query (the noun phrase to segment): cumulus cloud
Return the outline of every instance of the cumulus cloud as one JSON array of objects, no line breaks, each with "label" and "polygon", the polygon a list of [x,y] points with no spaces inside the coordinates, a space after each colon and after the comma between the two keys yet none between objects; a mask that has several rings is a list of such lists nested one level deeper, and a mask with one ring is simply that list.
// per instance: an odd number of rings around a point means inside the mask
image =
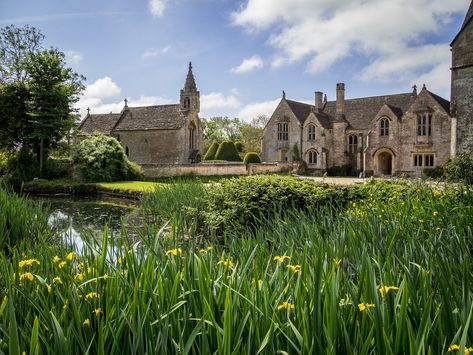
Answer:
[{"label": "cumulus cloud", "polygon": [[230,71],[237,74],[249,72],[263,67],[263,61],[260,56],[255,55],[249,58],[245,59],[244,59],[240,65],[231,69]]},{"label": "cumulus cloud", "polygon": [[66,60],[68,64],[72,64],[71,65],[80,63],[83,59],[83,57],[82,53],[76,51],[70,50],[65,52]]},{"label": "cumulus cloud", "polygon": [[259,102],[251,103],[246,105],[239,111],[238,116],[239,118],[249,122],[254,118],[260,115],[265,115],[269,117],[273,113],[280,101],[280,98],[277,99]]},{"label": "cumulus cloud", "polygon": [[[340,60],[353,55],[361,55],[372,62],[358,78],[364,79],[391,78],[399,74],[406,76],[405,72],[418,75],[426,74],[439,67],[449,55],[448,44],[434,45],[429,46],[426,37],[441,31],[444,24],[452,20],[452,15],[465,12],[470,0],[380,0],[330,0],[246,0],[242,7],[231,15],[233,23],[251,31],[269,30],[271,34],[267,41],[277,50],[271,65],[277,67],[305,60],[309,71],[315,73],[325,70]],[[406,53],[416,58],[411,60]],[[415,61],[420,60],[421,64]]]},{"label": "cumulus cloud", "polygon": [[203,95],[201,97],[201,105],[202,111],[206,111],[214,109],[234,109],[240,107],[240,103],[238,99],[234,94],[226,96],[222,93],[213,92],[209,94]]},{"label": "cumulus cloud", "polygon": [[167,46],[160,49],[147,49],[142,55],[143,58],[152,58],[157,57],[164,54],[168,53],[171,48],[171,46]]},{"label": "cumulus cloud", "polygon": [[164,13],[165,7],[166,9],[166,4],[167,0],[149,0],[149,9],[153,17],[161,17]]}]

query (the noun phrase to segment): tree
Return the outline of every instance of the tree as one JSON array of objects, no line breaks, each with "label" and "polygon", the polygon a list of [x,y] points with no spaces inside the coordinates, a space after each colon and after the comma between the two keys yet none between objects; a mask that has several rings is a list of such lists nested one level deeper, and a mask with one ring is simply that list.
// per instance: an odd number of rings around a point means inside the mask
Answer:
[{"label": "tree", "polygon": [[22,28],[18,28],[13,25],[10,25],[0,30],[0,83],[6,82],[19,81],[26,78],[28,74],[25,69],[25,64],[28,60],[29,54],[34,53],[42,49],[42,43],[45,37],[38,29],[28,26],[28,25]]},{"label": "tree", "polygon": [[261,141],[263,134],[264,128],[269,120],[268,116],[260,115],[253,119],[251,123],[247,123],[243,124],[241,129],[242,137],[242,141],[245,151],[261,152]]},{"label": "tree", "polygon": [[69,131],[75,120],[73,104],[79,100],[79,95],[84,88],[82,82],[85,78],[77,74],[71,68],[66,68],[65,55],[57,49],[40,50],[42,41],[44,37],[37,29],[27,26],[23,28],[9,26],[0,31],[0,148],[30,150],[34,153],[39,164],[39,172],[41,177],[43,169],[43,161],[49,148],[54,147]]},{"label": "tree", "polygon": [[237,118],[232,119],[227,117],[213,117],[209,119],[202,118],[201,120],[203,128],[204,145],[208,147],[213,141],[221,142],[225,140],[236,141],[241,140],[241,127],[243,126],[243,122]]}]

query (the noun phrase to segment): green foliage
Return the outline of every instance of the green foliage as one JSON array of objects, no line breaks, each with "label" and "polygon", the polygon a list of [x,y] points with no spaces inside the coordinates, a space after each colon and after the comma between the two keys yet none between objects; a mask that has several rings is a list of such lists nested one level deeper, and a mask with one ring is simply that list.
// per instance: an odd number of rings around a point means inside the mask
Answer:
[{"label": "green foliage", "polygon": [[40,204],[37,205],[31,201],[21,197],[1,186],[0,187],[0,254],[12,248],[22,241],[26,241],[30,243],[36,241],[40,237],[45,237],[50,236],[50,231],[47,222],[47,210]]},{"label": "green foliage", "polygon": [[350,164],[347,164],[339,166],[334,166],[332,167],[327,170],[328,176],[348,176],[352,167],[351,166]]},{"label": "green foliage", "polygon": [[443,166],[445,176],[449,181],[462,182],[470,185],[473,184],[473,155],[469,154],[460,154],[451,159]]},{"label": "green foliage", "polygon": [[201,122],[203,130],[204,145],[208,146],[211,142],[215,141],[220,142],[227,140],[234,141],[241,140],[241,128],[244,122],[237,118],[232,119],[227,117],[213,117],[208,119],[202,118]]},{"label": "green foliage", "polygon": [[244,146],[242,142],[238,141],[239,142],[235,142],[235,147],[236,147],[238,152],[241,153],[243,152]]},{"label": "green foliage", "polygon": [[3,150],[3,158],[1,175],[4,175],[6,184],[18,187],[24,182],[32,180],[36,175],[38,171],[38,164],[36,158],[30,150],[24,149],[17,151],[13,151]]},{"label": "green foliage", "polygon": [[136,163],[128,160],[129,159],[126,159],[127,169],[127,180],[136,181],[140,181],[144,180],[144,171],[142,167]]},{"label": "green foliage", "polygon": [[255,152],[247,152],[243,160],[244,164],[250,164],[255,163],[253,164],[261,163],[261,160],[259,155]]},{"label": "green foliage", "polygon": [[72,157],[74,162],[80,170],[85,181],[96,182],[118,181],[127,179],[129,168],[128,170],[127,158],[123,149],[119,142],[114,138],[100,134],[96,134],[85,139],[77,145],[73,151]]},{"label": "green foliage", "polygon": [[241,161],[241,158],[236,148],[234,143],[231,141],[225,141],[221,143],[220,144],[215,156],[215,160],[237,161]]},{"label": "green foliage", "polygon": [[292,150],[292,160],[296,162],[300,161],[301,160],[299,148],[297,143],[295,143]]},{"label": "green foliage", "polygon": [[214,160],[215,158],[215,156],[219,146],[219,143],[215,141],[210,145],[205,155],[203,160],[206,161]]},{"label": "green foliage", "polygon": [[431,168],[425,168],[423,171],[423,176],[434,179],[440,179],[444,177],[444,170],[442,166],[437,166],[439,167]]},{"label": "green foliage", "polygon": [[46,160],[45,164],[45,168],[44,177],[48,179],[67,179],[71,178],[71,172],[73,167],[73,163],[71,158],[51,158],[51,157]]}]

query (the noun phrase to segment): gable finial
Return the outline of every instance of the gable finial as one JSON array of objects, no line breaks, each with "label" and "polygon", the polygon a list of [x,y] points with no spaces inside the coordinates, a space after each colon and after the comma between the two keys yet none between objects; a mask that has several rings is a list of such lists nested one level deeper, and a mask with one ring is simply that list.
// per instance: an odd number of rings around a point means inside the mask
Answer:
[{"label": "gable finial", "polygon": [[128,102],[127,98],[124,99],[125,105],[125,107],[128,107]]},{"label": "gable finial", "polygon": [[282,94],[283,99],[286,99],[286,94],[284,90],[283,89]]},{"label": "gable finial", "polygon": [[327,96],[328,95],[324,94],[324,100],[323,101],[325,105],[327,102]]},{"label": "gable finial", "polygon": [[413,94],[416,95],[417,95],[417,85],[413,85],[412,87],[413,91]]},{"label": "gable finial", "polygon": [[90,107],[88,107],[87,110],[87,115],[90,115]]},{"label": "gable finial", "polygon": [[423,87],[422,89],[424,90],[427,90],[426,84],[424,82]]}]

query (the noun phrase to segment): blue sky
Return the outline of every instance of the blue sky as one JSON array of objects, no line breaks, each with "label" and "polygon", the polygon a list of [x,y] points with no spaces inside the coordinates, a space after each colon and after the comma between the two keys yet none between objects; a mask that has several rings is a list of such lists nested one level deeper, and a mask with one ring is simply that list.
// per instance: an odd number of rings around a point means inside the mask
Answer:
[{"label": "blue sky", "polygon": [[77,1],[55,0],[3,0],[0,4],[0,27],[12,24],[19,26],[29,24],[38,28],[46,35],[46,45],[56,47],[66,53],[69,65],[86,77],[87,88],[78,106],[83,114],[88,106],[93,113],[119,111],[126,96],[133,106],[179,102],[179,92],[185,80],[188,62],[192,61],[197,84],[201,94],[201,117],[222,116],[238,117],[248,120],[259,114],[271,115],[284,89],[290,99],[313,102],[313,91],[320,90],[327,94],[329,100],[334,98],[336,82],[346,82],[347,98],[409,92],[413,84],[420,86],[425,83],[429,89],[449,99],[450,57],[449,44],[459,29],[471,0],[185,0],[83,0]]}]

